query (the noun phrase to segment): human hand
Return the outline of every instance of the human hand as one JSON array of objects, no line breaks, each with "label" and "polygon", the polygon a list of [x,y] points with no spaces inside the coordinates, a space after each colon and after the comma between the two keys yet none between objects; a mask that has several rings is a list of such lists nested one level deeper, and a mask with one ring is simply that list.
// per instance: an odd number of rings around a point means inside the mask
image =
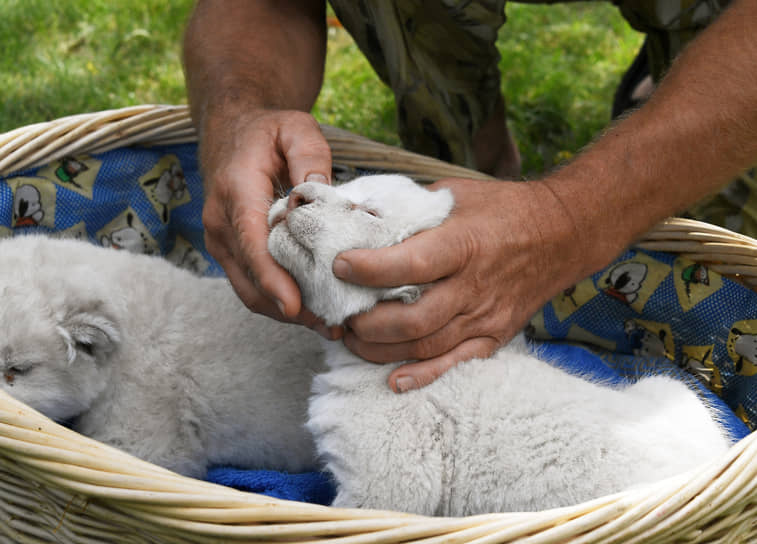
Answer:
[{"label": "human hand", "polygon": [[286,189],[306,181],[330,183],[331,163],[330,149],[314,117],[299,111],[273,110],[259,110],[251,112],[208,116],[202,134],[200,151],[205,187],[205,200],[203,214],[206,248],[223,268],[240,299],[252,310],[280,320],[303,324],[330,338],[339,337],[341,329],[333,327],[329,329],[309,311],[302,307],[299,289],[290,275],[273,260],[267,249],[268,226],[267,215],[274,198],[283,195]]},{"label": "human hand", "polygon": [[366,359],[379,363],[407,360],[418,360],[398,367],[389,376],[389,384],[396,393],[427,385],[457,363],[477,357],[487,357],[519,331],[540,307],[552,297],[582,278],[585,271],[580,241],[570,215],[545,183],[484,182],[452,179],[435,183],[430,189],[449,187],[455,196],[455,207],[449,218],[440,226],[412,237],[397,245],[379,250],[354,250],[342,253],[334,262],[334,275],[349,282],[378,287],[433,283],[416,303],[408,305],[393,301],[379,304],[372,311],[350,318],[344,340],[347,348]]}]

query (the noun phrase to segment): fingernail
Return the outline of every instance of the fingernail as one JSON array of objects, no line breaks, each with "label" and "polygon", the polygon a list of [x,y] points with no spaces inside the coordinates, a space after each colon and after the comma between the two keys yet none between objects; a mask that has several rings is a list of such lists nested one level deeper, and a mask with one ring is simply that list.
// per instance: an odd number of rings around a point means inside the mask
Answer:
[{"label": "fingernail", "polygon": [[279,310],[281,314],[285,316],[286,315],[285,310],[285,305],[280,300],[276,300],[276,303]]},{"label": "fingernail", "polygon": [[304,182],[314,182],[328,184],[329,182],[328,178],[324,175],[319,173],[309,173],[305,178]]},{"label": "fingernail", "polygon": [[351,265],[345,260],[341,258],[336,258],[333,263],[332,270],[335,276],[342,279],[349,277],[352,271]]},{"label": "fingernail", "polygon": [[395,387],[398,392],[403,393],[418,388],[418,384],[414,377],[407,376],[398,377],[395,381]]}]

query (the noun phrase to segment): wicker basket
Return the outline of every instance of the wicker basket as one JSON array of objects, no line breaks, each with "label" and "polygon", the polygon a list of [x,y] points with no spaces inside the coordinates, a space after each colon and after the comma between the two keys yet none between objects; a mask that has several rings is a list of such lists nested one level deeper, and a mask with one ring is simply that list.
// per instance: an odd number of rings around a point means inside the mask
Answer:
[{"label": "wicker basket", "polygon": [[[757,542],[757,435],[750,435],[732,448],[723,458],[690,473],[571,507],[532,513],[501,513],[462,518],[430,518],[394,512],[340,509],[278,500],[182,477],[59,426],[15,400],[0,393],[0,542],[134,543],[153,542],[176,543],[305,541],[331,539],[346,543],[375,542],[479,543],[500,542],[556,543]],[[130,144],[162,144],[195,141],[187,107],[167,106],[143,106],[74,116],[22,128],[0,135],[0,175],[49,162],[70,154],[101,151]],[[675,219],[666,221],[648,233],[637,245],[644,248],[680,253],[757,289],[757,241],[703,223]],[[332,147],[335,165],[400,171],[423,181],[452,176],[486,179],[484,175],[364,139],[344,131],[324,126],[323,130]]]}]

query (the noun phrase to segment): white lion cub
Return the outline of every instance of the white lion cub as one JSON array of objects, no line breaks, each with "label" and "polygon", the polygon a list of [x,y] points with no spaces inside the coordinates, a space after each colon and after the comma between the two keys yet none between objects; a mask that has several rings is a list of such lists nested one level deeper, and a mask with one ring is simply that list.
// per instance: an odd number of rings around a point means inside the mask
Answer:
[{"label": "white lion cub", "polygon": [[[490,358],[461,364],[424,389],[396,395],[385,382],[394,365],[371,365],[348,351],[341,343],[324,343],[329,372],[316,376],[307,421],[326,469],[334,475],[339,490],[334,505],[404,510],[424,514],[460,516],[495,511],[535,510],[567,505],[682,472],[718,455],[729,447],[729,439],[697,396],[680,382],[664,377],[649,378],[624,389],[612,389],[570,375],[537,358],[521,335]],[[395,289],[365,289],[336,280],[330,269],[337,253],[350,248],[376,248],[394,244],[421,230],[438,226],[453,209],[453,196],[447,191],[431,192],[400,176],[363,177],[337,189],[312,182],[296,187],[288,197],[274,204],[269,214],[269,248],[274,258],[290,271],[300,287],[306,305],[332,325],[387,298],[415,299],[421,290],[411,286]]]},{"label": "white lion cub", "polygon": [[302,472],[315,467],[313,440],[303,428],[313,373],[322,371],[322,353],[314,333],[302,327],[283,324],[250,312],[239,300],[225,279],[200,278],[159,258],[99,247],[83,242],[29,235],[0,241],[0,327],[0,388],[51,418],[68,422],[79,432],[186,475],[202,477],[211,463]]},{"label": "white lion cub", "polygon": [[[339,485],[336,505],[386,508],[438,515],[462,515],[494,511],[539,509],[569,504],[683,471],[719,454],[730,442],[699,399],[682,384],[665,378],[651,378],[620,391],[575,378],[538,359],[520,337],[491,357],[462,364],[422,390],[396,395],[385,384],[393,365],[371,365],[348,352],[339,342],[326,343],[326,367],[319,337],[309,330],[251,314],[237,299],[226,279],[200,279],[160,259],[80,243],[32,236],[0,241],[0,326],[0,388],[56,420],[68,420],[77,431],[184,474],[201,476],[209,463],[295,471],[316,467],[318,457]],[[332,325],[385,299],[415,300],[422,292],[418,286],[372,290],[340,282],[330,272],[334,256],[348,248],[388,246],[441,223],[454,207],[449,191],[430,192],[400,176],[365,177],[336,188],[308,182],[271,207],[269,250],[297,279],[306,305]]]}]

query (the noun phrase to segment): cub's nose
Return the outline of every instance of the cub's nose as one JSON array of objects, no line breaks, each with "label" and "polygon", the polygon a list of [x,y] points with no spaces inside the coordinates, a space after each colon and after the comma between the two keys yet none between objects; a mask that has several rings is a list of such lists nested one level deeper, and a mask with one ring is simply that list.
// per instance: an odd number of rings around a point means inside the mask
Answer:
[{"label": "cub's nose", "polygon": [[305,195],[301,192],[295,189],[290,192],[288,199],[287,206],[287,210],[289,210],[312,203],[315,200]]},{"label": "cub's nose", "polygon": [[339,201],[339,199],[331,186],[315,182],[306,182],[295,187],[290,191],[286,202],[281,200],[274,203],[269,214],[269,226],[272,228],[285,219],[289,212],[295,209],[312,203],[316,203],[328,205]]},{"label": "cub's nose", "polygon": [[300,186],[292,189],[287,198],[286,207],[274,207],[271,215],[269,218],[269,224],[272,229],[274,227],[279,223],[285,219],[289,212],[297,208],[311,203],[316,200],[316,195],[311,195],[312,191],[307,191],[307,189],[300,189],[304,186]]}]

